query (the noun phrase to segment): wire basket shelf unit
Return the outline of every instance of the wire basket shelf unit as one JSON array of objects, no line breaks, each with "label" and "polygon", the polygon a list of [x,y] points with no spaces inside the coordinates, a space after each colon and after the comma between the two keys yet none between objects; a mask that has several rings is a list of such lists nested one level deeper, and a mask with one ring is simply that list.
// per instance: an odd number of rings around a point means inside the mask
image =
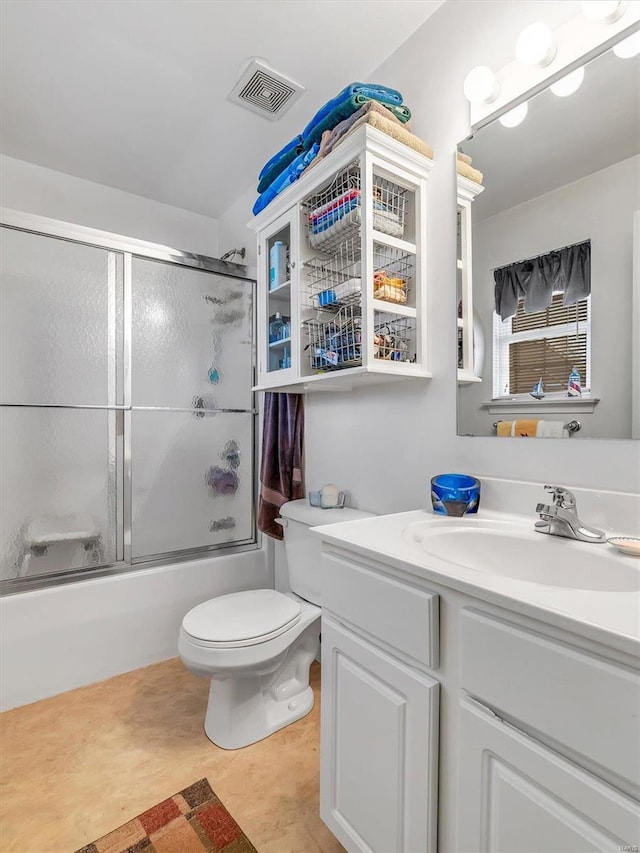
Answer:
[{"label": "wire basket shelf unit", "polygon": [[[307,214],[308,238],[311,247],[329,254],[337,252],[342,243],[352,238],[359,239],[362,219],[361,173],[359,162],[353,162],[340,171],[328,186],[307,198],[302,204]],[[392,181],[374,174],[373,183],[373,229],[399,239],[403,238],[404,232],[407,190]]]},{"label": "wire basket shelf unit", "polygon": [[[316,372],[336,371],[361,366],[363,362],[362,341],[362,323],[361,308],[358,303],[344,304],[332,316],[320,311],[318,318],[305,321],[308,339],[307,350],[309,354],[311,369]],[[415,318],[400,316],[396,314],[376,311],[374,315],[373,342],[373,355],[375,359],[397,362],[415,362]]]},{"label": "wire basket shelf unit", "polygon": [[[309,297],[314,307],[320,309],[338,309],[343,306],[361,302],[362,292],[361,242],[357,237],[351,237],[337,246],[335,254],[328,257],[314,257],[305,264],[308,282]],[[411,296],[415,272],[415,256],[396,248],[374,243],[373,250],[373,279],[369,292],[374,299],[397,304],[406,304]]]}]

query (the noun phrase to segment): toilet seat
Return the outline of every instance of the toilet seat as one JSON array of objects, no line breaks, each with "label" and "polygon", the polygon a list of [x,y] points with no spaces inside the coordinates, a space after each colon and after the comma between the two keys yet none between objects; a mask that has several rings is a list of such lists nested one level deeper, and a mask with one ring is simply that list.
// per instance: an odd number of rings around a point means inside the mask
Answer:
[{"label": "toilet seat", "polygon": [[184,618],[182,627],[193,643],[198,646],[215,649],[236,648],[264,643],[281,635],[297,624],[302,616],[300,603],[274,590],[262,589],[228,594],[205,602],[192,609]]}]

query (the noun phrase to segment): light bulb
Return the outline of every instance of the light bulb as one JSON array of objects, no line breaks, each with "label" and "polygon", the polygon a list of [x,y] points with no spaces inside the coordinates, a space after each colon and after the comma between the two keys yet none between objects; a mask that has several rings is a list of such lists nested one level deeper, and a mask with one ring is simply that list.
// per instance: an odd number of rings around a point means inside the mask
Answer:
[{"label": "light bulb", "polygon": [[465,79],[463,88],[465,96],[470,103],[484,103],[488,104],[494,101],[498,96],[500,89],[493,72],[488,66],[477,66],[468,73]]},{"label": "light bulb", "polygon": [[551,30],[546,24],[539,22],[531,25],[523,30],[517,40],[515,52],[517,61],[524,65],[531,66],[545,67],[555,58],[557,47]]},{"label": "light bulb", "polygon": [[582,0],[581,7],[582,13],[591,21],[595,23],[612,23],[619,19],[626,10],[627,3],[622,0]]},{"label": "light bulb", "polygon": [[584,79],[585,73],[584,67],[581,67],[561,78],[550,86],[551,91],[556,95],[560,97],[565,97],[574,93],[581,85]]},{"label": "light bulb", "polygon": [[500,123],[505,127],[510,128],[516,127],[518,125],[524,120],[528,112],[528,105],[526,101],[511,110],[499,118]]},{"label": "light bulb", "polygon": [[613,51],[616,56],[623,59],[635,57],[640,51],[640,31],[637,31],[630,36],[613,46]]}]

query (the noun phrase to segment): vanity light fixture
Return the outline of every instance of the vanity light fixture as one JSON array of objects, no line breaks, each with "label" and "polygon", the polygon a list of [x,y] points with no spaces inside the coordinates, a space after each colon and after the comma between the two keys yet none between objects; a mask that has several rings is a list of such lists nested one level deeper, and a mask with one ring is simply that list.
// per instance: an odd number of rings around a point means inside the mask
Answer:
[{"label": "vanity light fixture", "polygon": [[550,86],[551,92],[560,97],[566,97],[576,92],[583,82],[585,74],[585,70],[583,66],[564,76]]},{"label": "vanity light fixture", "polygon": [[620,18],[626,10],[627,4],[624,0],[582,0],[581,7],[582,12],[591,22],[598,23],[609,24],[614,22]]},{"label": "vanity light fixture", "polygon": [[613,51],[616,56],[624,59],[633,57],[640,53],[640,30],[634,33],[630,36],[613,46]]},{"label": "vanity light fixture", "polygon": [[470,103],[485,104],[490,104],[499,96],[500,88],[494,73],[488,66],[477,66],[469,72],[465,78],[463,88],[465,96]]},{"label": "vanity light fixture", "polygon": [[499,122],[505,127],[512,128],[522,123],[526,117],[528,112],[528,102],[523,102],[499,118]]},{"label": "vanity light fixture", "polygon": [[557,46],[550,28],[542,22],[537,22],[524,29],[520,34],[516,43],[515,53],[517,61],[526,66],[544,67],[550,64],[556,56]]}]

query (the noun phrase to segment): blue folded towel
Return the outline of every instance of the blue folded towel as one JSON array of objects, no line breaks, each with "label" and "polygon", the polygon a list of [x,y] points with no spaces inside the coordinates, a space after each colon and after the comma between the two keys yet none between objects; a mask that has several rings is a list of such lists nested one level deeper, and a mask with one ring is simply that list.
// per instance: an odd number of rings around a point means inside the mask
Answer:
[{"label": "blue folded towel", "polygon": [[305,150],[302,144],[299,145],[286,151],[261,177],[258,184],[257,191],[259,194],[265,191],[296,157]]},{"label": "blue folded towel", "polygon": [[347,86],[337,95],[321,107],[304,129],[302,133],[303,141],[308,138],[316,125],[323,121],[334,109],[355,94],[360,94],[366,97],[377,100],[384,104],[402,105],[403,97],[399,91],[380,85],[355,82]]},{"label": "blue folded towel", "polygon": [[258,176],[259,180],[263,178],[266,173],[284,156],[295,150],[302,145],[302,137],[298,135],[288,143],[269,160],[263,167]]},{"label": "blue folded towel", "polygon": [[269,205],[277,195],[297,180],[310,163],[314,160],[317,155],[320,146],[316,143],[309,151],[302,152],[296,158],[274,181],[258,198],[253,207],[253,214],[256,215]]}]

